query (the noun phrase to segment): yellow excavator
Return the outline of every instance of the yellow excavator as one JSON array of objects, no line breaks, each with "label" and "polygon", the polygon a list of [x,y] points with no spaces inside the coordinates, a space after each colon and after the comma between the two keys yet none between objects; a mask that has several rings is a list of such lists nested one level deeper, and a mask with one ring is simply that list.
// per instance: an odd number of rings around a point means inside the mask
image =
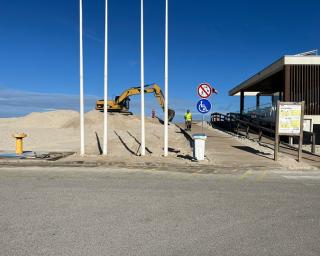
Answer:
[{"label": "yellow excavator", "polygon": [[[130,100],[130,96],[136,95],[141,93],[141,87],[133,87],[124,91],[120,96],[116,96],[114,100],[108,100],[107,102],[108,112],[112,112],[129,113],[130,103],[129,105]],[[161,89],[159,85],[155,84],[150,84],[152,85],[146,85],[144,91],[146,93],[153,93],[156,98],[158,101],[162,109],[164,110],[165,104],[165,100]],[[104,100],[97,100],[96,103],[96,110],[102,111],[103,113],[104,109]],[[168,119],[171,123],[175,115],[175,111],[171,109],[168,109]]]}]

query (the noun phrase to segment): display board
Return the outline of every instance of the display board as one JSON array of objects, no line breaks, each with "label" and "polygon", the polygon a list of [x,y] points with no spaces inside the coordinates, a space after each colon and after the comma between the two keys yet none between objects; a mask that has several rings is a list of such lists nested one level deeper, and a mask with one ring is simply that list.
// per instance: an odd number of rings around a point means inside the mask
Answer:
[{"label": "display board", "polygon": [[300,136],[301,131],[302,113],[302,105],[298,103],[294,104],[290,104],[282,102],[281,101],[279,105],[278,126],[278,134],[281,135],[285,135]]},{"label": "display board", "polygon": [[308,132],[312,132],[313,131],[312,126],[312,119],[304,119],[303,126],[303,130]]},{"label": "display board", "polygon": [[277,115],[276,122],[275,137],[274,160],[278,160],[278,154],[280,142],[280,136],[299,137],[298,158],[299,163],[301,160],[302,151],[303,133],[304,108],[304,102],[283,102],[277,101]]}]

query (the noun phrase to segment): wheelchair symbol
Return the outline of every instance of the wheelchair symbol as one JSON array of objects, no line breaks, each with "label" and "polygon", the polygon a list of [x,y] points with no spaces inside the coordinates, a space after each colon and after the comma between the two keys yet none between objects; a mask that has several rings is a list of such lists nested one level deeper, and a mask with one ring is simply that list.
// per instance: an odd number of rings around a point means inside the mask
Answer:
[{"label": "wheelchair symbol", "polygon": [[207,100],[203,99],[203,100],[198,101],[197,105],[197,109],[200,113],[204,114],[208,113],[211,109],[211,103]]}]

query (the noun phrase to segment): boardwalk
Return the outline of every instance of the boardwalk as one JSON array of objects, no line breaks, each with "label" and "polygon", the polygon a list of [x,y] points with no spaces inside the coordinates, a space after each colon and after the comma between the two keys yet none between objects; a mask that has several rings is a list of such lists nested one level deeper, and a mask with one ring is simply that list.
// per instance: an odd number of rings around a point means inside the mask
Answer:
[{"label": "boardwalk", "polygon": [[[245,145],[235,138],[229,135],[217,130],[209,128],[210,129],[204,128],[203,132],[207,135],[206,148],[206,156],[210,162],[216,165],[235,167],[235,166],[262,167],[276,167],[279,165],[273,161],[273,153],[264,153],[257,150],[249,146]],[[197,125],[193,125],[192,130],[189,134],[190,135],[197,133],[202,133],[202,128]]]},{"label": "boardwalk", "polygon": [[[193,125],[192,131],[187,133],[191,136],[196,133],[204,133],[208,136],[206,143],[206,157],[212,164],[224,166],[237,167],[260,168],[286,167],[295,169],[300,168],[311,167],[320,168],[319,156],[313,156],[307,153],[303,153],[302,158],[303,158],[301,163],[296,162],[297,152],[284,145],[280,145],[280,156],[278,162],[273,161],[273,142],[269,139],[263,138],[261,145],[264,145],[263,149],[257,150],[258,147],[246,139],[237,139],[237,138],[219,130],[211,128],[212,127],[206,128],[202,131],[202,127],[197,125]],[[251,138],[258,137],[252,135]],[[184,125],[180,125],[180,127],[184,127]]]}]

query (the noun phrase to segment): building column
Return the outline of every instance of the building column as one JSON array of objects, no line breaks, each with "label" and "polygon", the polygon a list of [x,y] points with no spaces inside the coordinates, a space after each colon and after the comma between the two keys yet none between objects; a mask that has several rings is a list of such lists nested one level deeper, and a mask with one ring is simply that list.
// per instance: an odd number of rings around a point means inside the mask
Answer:
[{"label": "building column", "polygon": [[291,97],[290,92],[290,66],[286,65],[284,68],[284,83],[283,96],[281,100],[284,101],[289,102]]},{"label": "building column", "polygon": [[256,98],[256,119],[259,124],[260,114],[260,110],[259,112],[260,106],[260,95],[261,97],[260,93],[257,93]]},{"label": "building column", "polygon": [[240,94],[240,116],[242,116],[244,111],[244,91],[241,91]]},{"label": "building column", "polygon": [[260,96],[261,96],[259,92],[256,96],[256,109],[258,110],[260,107]]}]

